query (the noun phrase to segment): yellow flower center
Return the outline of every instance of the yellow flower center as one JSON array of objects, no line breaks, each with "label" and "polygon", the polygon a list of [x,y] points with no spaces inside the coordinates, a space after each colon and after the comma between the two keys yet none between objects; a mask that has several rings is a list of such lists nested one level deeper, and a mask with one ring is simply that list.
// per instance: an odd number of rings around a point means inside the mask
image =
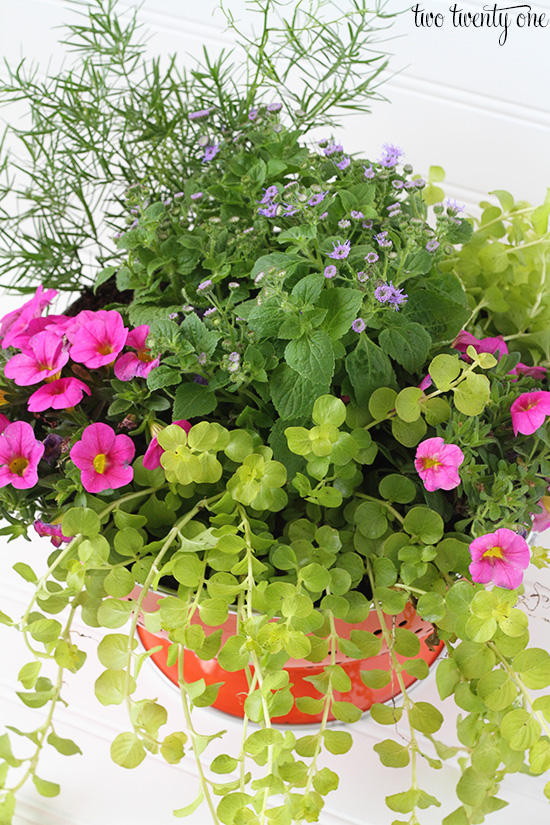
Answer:
[{"label": "yellow flower center", "polygon": [[95,456],[93,460],[93,466],[97,473],[102,474],[105,472],[107,464],[107,455],[100,453]]},{"label": "yellow flower center", "polygon": [[5,391],[1,390],[0,391],[0,406],[3,406],[9,403],[6,399],[6,395]]},{"label": "yellow flower center", "polygon": [[100,346],[97,351],[99,354],[104,355],[111,354],[113,351],[112,347],[107,343]]},{"label": "yellow flower center", "polygon": [[22,477],[25,471],[29,464],[29,461],[24,457],[21,456],[13,459],[12,460],[9,465],[9,468],[12,473]]},{"label": "yellow flower center", "polygon": [[493,546],[495,547],[490,548],[484,552],[482,558],[496,558],[501,559],[504,557],[503,553],[502,548],[498,546]]},{"label": "yellow flower center", "polygon": [[139,360],[145,363],[149,363],[153,360],[154,360],[152,356],[148,350],[144,349],[138,349],[137,353]]},{"label": "yellow flower center", "polygon": [[438,459],[432,458],[424,458],[423,461],[423,469],[425,470],[430,469],[436,467],[442,466],[442,463],[437,460]]}]

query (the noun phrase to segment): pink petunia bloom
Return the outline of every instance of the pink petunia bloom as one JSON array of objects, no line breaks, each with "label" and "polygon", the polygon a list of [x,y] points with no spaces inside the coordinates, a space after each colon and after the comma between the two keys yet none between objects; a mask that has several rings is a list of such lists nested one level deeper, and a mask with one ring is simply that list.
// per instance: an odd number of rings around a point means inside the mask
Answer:
[{"label": "pink petunia bloom", "polygon": [[5,376],[13,380],[18,386],[29,386],[51,377],[60,371],[69,359],[68,353],[63,351],[63,341],[47,329],[33,336],[28,343],[28,351],[15,355],[7,362],[4,372]]},{"label": "pink petunia bloom", "polygon": [[123,355],[117,360],[114,366],[115,376],[122,381],[129,381],[135,377],[145,378],[151,371],[159,365],[161,359],[152,357],[150,349],[146,345],[146,340],[150,329],[148,325],[141,325],[130,331],[126,340],[126,346],[134,348],[137,352],[130,352]]},{"label": "pink petunia bloom", "polygon": [[453,489],[459,485],[461,480],[457,469],[464,460],[464,454],[458,446],[453,444],[445,444],[441,437],[434,437],[423,441],[418,445],[415,458],[415,466],[426,489],[430,492],[440,489],[447,490]]},{"label": "pink petunia bloom", "polygon": [[429,388],[432,384],[433,383],[430,375],[428,373],[417,387],[423,391]]},{"label": "pink petunia bloom", "polygon": [[2,434],[6,428],[10,423],[9,419],[4,415],[0,413],[0,434]]},{"label": "pink petunia bloom", "polygon": [[81,480],[84,487],[88,492],[95,493],[110,489],[115,489],[123,487],[131,482],[133,477],[133,469],[130,465],[135,453],[135,448],[132,439],[124,434],[116,435],[114,430],[108,425],[101,423],[95,423],[87,426],[82,435],[82,439],[73,446],[70,452],[70,457],[74,463],[81,471]]},{"label": "pink petunia bloom", "polygon": [[542,497],[540,501],[536,504],[542,509],[542,512],[538,514],[530,514],[532,519],[532,528],[535,533],[541,533],[550,527],[550,496],[547,495]]},{"label": "pink petunia bloom", "polygon": [[31,321],[41,315],[44,309],[53,299],[57,294],[56,290],[50,289],[44,292],[42,286],[38,286],[35,295],[20,308],[9,313],[0,320],[0,336],[2,339],[2,348],[6,348],[10,346],[19,347],[28,341],[26,334],[27,329]]},{"label": "pink petunia bloom", "polygon": [[500,587],[511,589],[519,587],[523,578],[523,572],[529,564],[530,558],[530,550],[524,538],[508,528],[499,528],[493,533],[486,534],[473,540],[469,547],[472,558],[469,568],[473,581],[484,584],[491,582]]},{"label": "pink petunia bloom", "polygon": [[[164,451],[162,447],[158,443],[157,437],[154,436],[149,445],[143,458],[143,466],[145,469],[152,470],[156,469],[162,465],[160,459]],[[188,433],[192,426],[188,420],[179,420],[172,423],[178,425]]]},{"label": "pink petunia bloom", "polygon": [[35,318],[30,321],[26,330],[18,336],[18,348],[27,352],[30,343],[34,336],[46,330],[50,331],[54,335],[62,339],[64,334],[65,328],[75,320],[63,315],[49,315],[47,316]]},{"label": "pink petunia bloom", "polygon": [[513,370],[510,372],[514,374],[518,373],[532,377],[536,380],[543,380],[547,373],[547,368],[540,366],[529,366],[519,362]]},{"label": "pink petunia bloom", "polygon": [[508,348],[502,337],[487,337],[480,340],[467,331],[462,330],[455,339],[451,346],[459,351],[464,359],[470,363],[471,359],[467,354],[467,348],[472,345],[477,353],[489,353],[494,355],[499,359],[508,354]]},{"label": "pink petunia bloom", "polygon": [[33,428],[28,422],[17,421],[7,425],[0,437],[0,488],[10,484],[17,489],[27,489],[35,486],[38,480],[37,466],[44,452],[44,445],[35,438]]},{"label": "pink petunia bloom", "polygon": [[511,414],[514,433],[517,437],[518,432],[527,435],[534,433],[544,422],[547,415],[550,415],[550,392],[546,391],[533,391],[521,395],[511,404]]},{"label": "pink petunia bloom", "polygon": [[109,311],[102,310],[95,312],[85,311],[76,316],[72,325],[67,329],[66,334],[68,339],[72,345],[70,349],[70,356],[73,361],[84,364],[87,368],[94,369],[104,366],[113,362],[124,347],[128,332],[123,323],[121,315],[115,310]]},{"label": "pink petunia bloom", "polygon": [[52,524],[37,520],[33,525],[36,532],[41,536],[48,536],[51,538],[51,542],[56,548],[60,547],[62,543],[71,541],[71,538],[64,536],[61,529],[61,524]]},{"label": "pink petunia bloom", "polygon": [[73,377],[67,377],[58,379],[46,384],[38,389],[29,397],[28,404],[28,410],[31,412],[41,412],[48,409],[52,409],[59,410],[74,407],[81,402],[84,394],[91,395],[91,391],[83,381]]}]

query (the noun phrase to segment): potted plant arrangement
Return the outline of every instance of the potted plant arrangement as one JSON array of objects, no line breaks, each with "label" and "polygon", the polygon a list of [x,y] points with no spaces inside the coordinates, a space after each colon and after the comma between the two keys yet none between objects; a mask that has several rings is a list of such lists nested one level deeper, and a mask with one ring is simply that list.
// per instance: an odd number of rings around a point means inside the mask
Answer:
[{"label": "potted plant arrangement", "polygon": [[[402,162],[402,149],[388,143],[375,160],[352,159],[332,137],[306,144],[312,126],[331,123],[331,106],[366,106],[370,83],[338,84],[366,68],[354,46],[372,33],[372,22],[361,4],[354,4],[348,52],[336,29],[313,16],[282,29],[278,54],[289,70],[303,34],[340,48],[337,71],[293,99],[273,52],[272,3],[266,3],[262,34],[248,46],[249,72],[241,89],[221,62],[210,62],[176,86],[153,65],[150,75],[178,95],[184,134],[160,124],[151,154],[121,168],[111,213],[117,243],[102,252],[93,290],[62,314],[49,312],[57,287],[73,288],[81,276],[80,246],[44,224],[19,236],[3,269],[29,277],[45,275],[30,299],[1,320],[0,507],[11,539],[35,530],[55,545],[42,572],[17,562],[13,569],[35,588],[22,619],[0,616],[23,633],[32,656],[19,674],[24,704],[49,711],[35,732],[2,735],[0,823],[12,822],[16,790],[30,777],[40,794],[55,795],[60,787],[40,777],[38,756],[46,743],[69,755],[79,747],[56,733],[53,719],[66,675],[86,665],[71,628],[77,614],[89,625],[107,629],[96,653],[105,669],[94,687],[101,704],[127,704],[129,729],[111,744],[114,762],[131,769],[155,752],[171,763],[196,759],[199,795],[174,814],[182,818],[204,804],[214,824],[317,822],[327,794],[338,787],[337,774],[320,764],[322,750],[344,755],[352,745],[350,732],[331,728],[329,719],[353,724],[367,708],[381,726],[407,719],[408,739],[384,739],[375,749],[384,766],[412,768],[411,784],[386,797],[397,823],[419,823],[422,809],[441,803],[417,781],[417,764],[461,755],[457,806],[444,825],[478,822],[507,803],[496,795],[508,772],[544,773],[550,766],[550,697],[531,693],[550,686],[550,654],[529,646],[528,619],[517,604],[526,567],[547,565],[546,551],[527,545],[527,534],[549,525],[550,442],[545,425],[550,409],[546,385],[548,292],[545,287],[548,205],[535,209],[500,191],[501,208],[487,204],[477,230],[439,190],[443,170],[433,166],[427,181]],[[227,755],[217,736],[204,736],[191,708],[217,705],[236,678],[244,691],[238,708],[225,708],[244,716],[240,751]],[[71,30],[94,56],[139,61],[111,9],[91,7],[89,23]],[[180,688],[183,729],[164,731],[168,717],[161,701],[139,697],[137,674],[150,656],[160,658]],[[456,748],[437,740],[443,713],[408,691],[444,647],[435,675],[441,701],[452,697],[461,710]],[[16,737],[29,737],[36,750],[28,759],[17,757]],[[280,721],[315,720],[315,731],[283,730]],[[75,154],[73,191],[78,190],[80,162]],[[134,633],[139,629],[148,649],[141,651]]]}]

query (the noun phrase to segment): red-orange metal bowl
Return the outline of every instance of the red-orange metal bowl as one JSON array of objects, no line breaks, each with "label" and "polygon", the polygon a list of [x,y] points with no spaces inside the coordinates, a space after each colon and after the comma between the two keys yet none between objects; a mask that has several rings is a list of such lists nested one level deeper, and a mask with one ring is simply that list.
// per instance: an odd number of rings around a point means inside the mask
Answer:
[{"label": "red-orange metal bowl", "polygon": [[[248,691],[248,683],[245,671],[228,672],[222,669],[216,659],[203,661],[191,651],[184,651],[184,677],[189,683],[203,678],[207,684],[222,683],[213,707],[236,716],[243,717],[243,707]],[[381,652],[376,656],[361,660],[350,659],[342,654],[337,654],[336,661],[350,677],[352,688],[347,693],[334,692],[335,699],[351,701],[364,712],[375,703],[387,701],[401,693],[395,674],[386,688],[370,689],[360,679],[360,670],[390,670],[390,655],[386,645],[383,641]],[[424,659],[429,666],[433,663],[443,648],[442,642],[432,650],[424,641],[433,633],[433,626],[420,618],[408,603],[403,613],[395,617],[385,616],[389,628],[395,620],[395,626],[406,628],[417,634],[420,641],[420,652],[416,658]],[[320,674],[324,666],[330,663],[329,658],[319,663],[289,659],[283,668],[289,672],[292,695],[296,698],[308,696],[318,699],[320,695],[309,681],[305,681],[305,677]],[[146,651],[161,645],[162,649],[151,656],[155,664],[174,684],[178,684],[177,665],[167,665],[167,656],[171,643],[166,632],[149,633],[140,621],[138,628],[139,637]],[[353,625],[336,619],[336,633],[343,638],[348,638],[352,629],[366,630],[378,635],[382,633],[376,612],[372,610],[364,622]],[[295,705],[289,713],[273,720],[276,724],[310,724],[321,720],[321,714],[315,715],[302,713]],[[231,613],[222,628],[222,644],[236,632],[236,615]],[[142,607],[147,611],[152,611],[163,597],[159,594],[149,593]],[[404,683],[408,687],[417,680],[402,671]],[[399,662],[405,662],[407,658],[398,656]],[[212,629],[202,625],[207,632]]]}]

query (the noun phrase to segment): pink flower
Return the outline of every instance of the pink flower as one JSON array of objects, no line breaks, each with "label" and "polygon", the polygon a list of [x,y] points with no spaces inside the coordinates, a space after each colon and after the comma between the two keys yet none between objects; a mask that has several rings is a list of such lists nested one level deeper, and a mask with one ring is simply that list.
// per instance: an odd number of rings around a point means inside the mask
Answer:
[{"label": "pink flower", "polygon": [[34,384],[51,377],[60,371],[69,359],[68,353],[63,351],[63,343],[61,339],[50,331],[46,330],[33,336],[28,343],[28,351],[15,355],[7,362],[4,372],[5,376],[13,380],[20,386],[26,386]]},{"label": "pink flower", "polygon": [[463,451],[457,446],[452,444],[445,444],[441,437],[434,437],[423,441],[418,445],[415,458],[415,466],[427,490],[431,492],[439,489],[450,490],[458,486],[461,480],[458,472],[458,468],[464,459]]},{"label": "pink flower", "polygon": [[56,290],[50,289],[44,292],[42,286],[38,286],[35,295],[20,308],[9,313],[2,318],[0,322],[0,337],[2,337],[2,348],[6,348],[10,346],[17,347],[21,346],[21,342],[25,343],[28,338],[26,338],[26,330],[31,321],[41,315],[44,309],[53,299],[57,294]]},{"label": "pink flower", "polygon": [[10,484],[17,489],[27,489],[35,486],[38,480],[37,466],[44,452],[44,445],[35,438],[33,428],[28,422],[17,421],[7,425],[0,437],[0,488]]},{"label": "pink flower", "polygon": [[9,419],[4,415],[0,413],[0,434],[2,434],[6,428],[10,423]]},{"label": "pink flower", "polygon": [[73,446],[70,452],[70,457],[76,466],[82,471],[81,480],[84,487],[88,492],[95,493],[110,489],[116,489],[131,483],[133,476],[133,470],[130,464],[134,456],[135,448],[131,438],[124,434],[116,435],[111,427],[102,423],[95,423],[87,426],[82,435],[82,439]]},{"label": "pink flower", "polygon": [[550,414],[550,392],[546,391],[533,391],[521,395],[511,404],[511,414],[514,433],[517,437],[518,432],[528,436],[533,433],[544,423],[546,416]]},{"label": "pink flower", "polygon": [[80,313],[66,332],[67,337],[71,344],[70,356],[73,361],[84,364],[88,368],[94,369],[112,363],[124,347],[128,332],[123,323],[121,315],[116,311],[109,311],[101,310],[97,312],[84,311]]},{"label": "pink flower", "polygon": [[529,564],[530,558],[530,551],[526,541],[511,529],[501,528],[492,533],[486,534],[477,538],[470,544],[469,548],[472,558],[469,568],[473,581],[485,584],[491,581],[498,586],[509,589],[515,589],[521,584],[523,577],[523,572]]},{"label": "pink flower", "polygon": [[73,377],[67,377],[58,379],[46,384],[38,389],[29,397],[28,404],[28,410],[31,412],[41,412],[48,409],[52,409],[59,410],[74,407],[81,402],[84,393],[91,395],[90,390],[85,383],[78,379]]},{"label": "pink flower", "polygon": [[550,496],[543,496],[537,504],[542,509],[542,513],[536,514],[530,514],[532,519],[532,528],[534,532],[541,533],[550,527]]},{"label": "pink flower", "polygon": [[[157,437],[154,436],[149,445],[143,458],[143,466],[145,469],[152,470],[156,469],[161,466],[160,458],[164,451],[158,443]],[[188,420],[179,420],[172,423],[179,426],[188,433],[192,426]]]},{"label": "pink flower", "polygon": [[129,333],[125,345],[134,348],[137,352],[126,353],[117,360],[114,367],[115,376],[122,381],[128,381],[135,377],[145,378],[149,373],[153,369],[159,365],[159,358],[153,358],[149,349],[146,345],[146,340],[150,329],[148,325],[142,325],[137,327]]},{"label": "pink flower", "polygon": [[429,388],[432,384],[433,383],[430,375],[428,373],[417,387],[419,388],[423,391]]},{"label": "pink flower", "polygon": [[37,520],[33,525],[36,532],[41,536],[47,536],[51,537],[51,542],[56,548],[60,547],[62,543],[71,541],[71,538],[65,537],[62,533],[60,524],[52,524]]},{"label": "pink flower", "polygon": [[545,367],[539,366],[529,366],[519,362],[515,368],[510,373],[517,373],[525,375],[532,377],[536,380],[542,380],[546,377],[547,370]]},{"label": "pink flower", "polygon": [[459,351],[465,360],[470,362],[471,360],[467,353],[468,346],[473,346],[477,353],[489,353],[493,354],[499,359],[508,354],[508,348],[502,337],[487,337],[482,339],[478,339],[467,331],[464,330],[460,332],[451,346]]}]

